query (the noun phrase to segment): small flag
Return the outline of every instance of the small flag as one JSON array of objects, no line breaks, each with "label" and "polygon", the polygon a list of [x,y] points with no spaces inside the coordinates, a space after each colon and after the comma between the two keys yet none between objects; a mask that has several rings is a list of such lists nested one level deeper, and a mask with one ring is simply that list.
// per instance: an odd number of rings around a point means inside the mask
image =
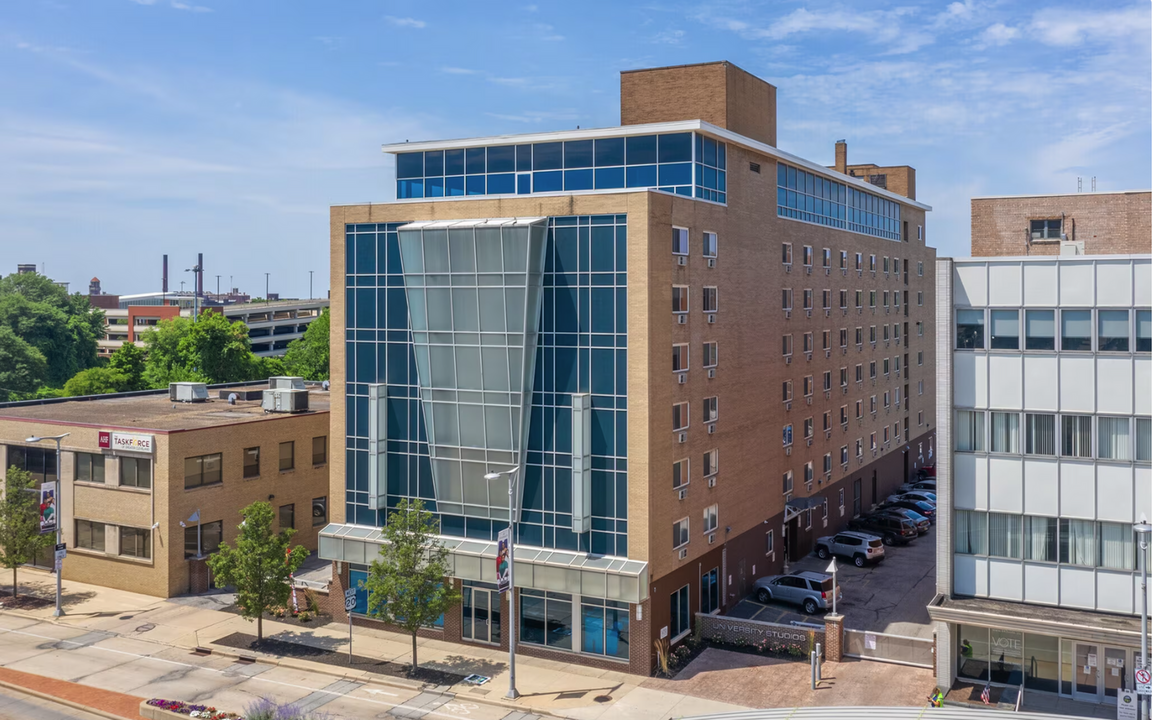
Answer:
[{"label": "small flag", "polygon": [[981,694],[981,699],[985,705],[990,705],[990,693],[991,691],[990,686],[987,682]]},{"label": "small flag", "polygon": [[188,523],[196,523],[200,521],[200,511],[198,508],[187,520]]}]

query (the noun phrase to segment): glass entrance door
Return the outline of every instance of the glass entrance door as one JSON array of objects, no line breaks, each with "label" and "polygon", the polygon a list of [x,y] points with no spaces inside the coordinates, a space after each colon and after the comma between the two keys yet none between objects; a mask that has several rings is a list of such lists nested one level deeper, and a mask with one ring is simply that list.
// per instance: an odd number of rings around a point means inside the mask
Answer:
[{"label": "glass entrance door", "polygon": [[493,588],[464,585],[462,589],[462,640],[495,644],[500,642],[500,596]]},{"label": "glass entrance door", "polygon": [[1100,678],[1099,668],[1100,662],[1099,647],[1094,644],[1074,643],[1073,696],[1077,699],[1093,702],[1098,701],[1099,697],[1098,687]]},{"label": "glass entrance door", "polygon": [[1102,669],[1103,686],[1104,696],[1108,702],[1115,702],[1119,689],[1128,689],[1132,687],[1129,675],[1131,667],[1128,661],[1129,650],[1120,648],[1104,647],[1104,665]]}]

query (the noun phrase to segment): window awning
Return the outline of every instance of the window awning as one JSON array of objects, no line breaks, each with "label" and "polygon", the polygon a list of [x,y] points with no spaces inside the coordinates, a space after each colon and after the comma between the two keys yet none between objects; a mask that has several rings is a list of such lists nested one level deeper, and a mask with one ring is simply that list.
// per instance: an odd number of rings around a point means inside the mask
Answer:
[{"label": "window awning", "polygon": [[[638,604],[648,597],[648,566],[646,562],[625,558],[519,545],[514,548],[514,580],[517,587],[561,592]],[[364,565],[371,563],[384,543],[380,528],[353,525],[329,524],[319,532],[319,555],[322,559]],[[464,580],[496,583],[497,542],[445,536],[439,536],[439,540],[449,551],[449,576]]]},{"label": "window awning", "polygon": [[802,497],[800,498],[792,498],[786,502],[784,520],[786,523],[790,520],[806,510],[819,507],[823,505],[826,500],[822,497]]}]

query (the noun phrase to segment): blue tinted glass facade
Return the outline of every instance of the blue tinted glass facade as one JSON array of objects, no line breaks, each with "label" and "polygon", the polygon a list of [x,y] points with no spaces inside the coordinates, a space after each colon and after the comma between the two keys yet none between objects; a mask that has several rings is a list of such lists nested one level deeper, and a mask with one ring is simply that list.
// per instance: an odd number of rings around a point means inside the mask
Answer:
[{"label": "blue tinted glass facade", "polygon": [[900,205],[892,201],[783,163],[777,163],[778,183],[777,216],[806,221],[896,241],[900,241]]},{"label": "blue tinted glass facade", "polygon": [[724,203],[725,199],[726,150],[724,144],[698,134],[685,132],[640,136],[563,141],[396,154],[397,199],[437,198],[471,195],[524,194],[652,187],[664,191]]},{"label": "blue tinted glass facade", "polygon": [[[617,555],[627,555],[627,360],[626,215],[551,217],[548,222],[542,305],[524,478],[517,541],[535,546]],[[409,324],[397,224],[346,225],[346,455],[346,522],[371,526],[383,525],[386,511],[370,507],[368,492],[369,383],[387,383],[387,506],[394,506],[402,498],[422,498],[437,512],[426,426],[419,395],[415,354]],[[592,530],[578,535],[572,532],[572,393],[591,393],[592,410]],[[505,522],[441,513],[444,534],[493,540]]]}]

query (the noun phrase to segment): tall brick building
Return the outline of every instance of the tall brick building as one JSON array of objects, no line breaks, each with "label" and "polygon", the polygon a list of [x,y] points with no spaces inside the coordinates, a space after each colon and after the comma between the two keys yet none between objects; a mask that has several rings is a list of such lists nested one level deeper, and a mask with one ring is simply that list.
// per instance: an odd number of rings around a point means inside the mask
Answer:
[{"label": "tall brick building", "polygon": [[516,469],[516,577],[518,652],[648,674],[658,637],[678,644],[691,630],[694,614],[720,611],[745,597],[755,580],[810,552],[816,536],[837,530],[884,497],[932,455],[934,436],[934,252],[924,241],[927,206],[914,200],[909,169],[906,197],[776,148],[776,89],[727,62],[621,73],[621,127],[385,145],[396,158],[397,201],[331,209],[332,303],[333,405],[331,436],[344,439],[347,452],[332,459],[333,524],[321,531],[320,555],[335,562],[337,584],[356,587],[379,548],[379,526],[399,499],[422,498],[438,513],[464,603],[430,631],[451,640],[508,647],[508,597],[495,592],[496,535],[509,524],[507,481],[485,479],[488,472]]},{"label": "tall brick building", "polygon": [[1060,255],[1062,241],[1074,244],[1081,255],[1130,254],[1148,254],[1153,246],[1151,194],[1149,190],[973,198],[971,202],[971,249],[973,257]]}]

